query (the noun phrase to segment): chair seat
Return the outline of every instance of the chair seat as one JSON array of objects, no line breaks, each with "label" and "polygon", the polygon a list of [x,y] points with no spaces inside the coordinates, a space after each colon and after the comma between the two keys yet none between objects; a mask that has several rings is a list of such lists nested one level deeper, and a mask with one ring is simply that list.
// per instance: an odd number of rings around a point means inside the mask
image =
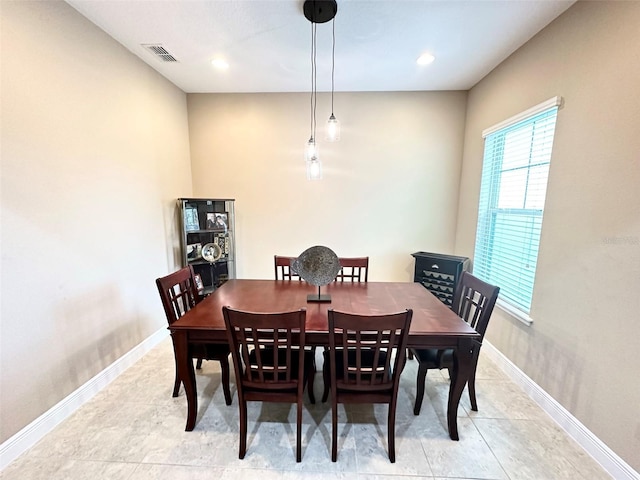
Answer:
[{"label": "chair seat", "polygon": [[436,368],[441,369],[453,366],[453,359],[454,349],[448,349],[440,350],[438,349],[411,349],[418,362],[425,365],[429,368],[435,369]]},{"label": "chair seat", "polygon": [[[357,385],[356,374],[350,375],[350,378],[345,381],[344,376],[344,360],[342,348],[336,348],[336,378],[341,395],[346,395],[351,389],[348,384]],[[327,401],[330,390],[330,354],[328,350],[323,351],[323,377],[325,384],[322,401],[323,402]],[[361,361],[363,369],[372,368],[374,359],[375,351],[369,350],[361,350]],[[362,382],[370,382],[371,376],[361,371],[360,376],[361,381],[358,387],[353,389],[359,392],[366,390],[366,387],[362,387]],[[356,355],[355,351],[350,351],[347,355],[348,364],[352,367],[356,365]],[[387,355],[384,351],[379,352],[378,366],[385,364]],[[364,400],[364,403],[375,403],[379,400],[373,400],[373,396]],[[375,382],[369,387],[378,391],[380,387]],[[349,402],[356,402],[356,397]],[[379,401],[384,402],[384,400]]]},{"label": "chair seat", "polygon": [[[361,350],[361,368],[372,368],[373,366],[375,352],[372,350]],[[337,349],[336,354],[336,378],[344,381],[343,375],[344,371],[344,358],[342,349]],[[356,351],[349,351],[347,355],[348,366],[356,366]],[[325,350],[323,353],[323,358],[324,360],[323,369],[330,369],[329,351]],[[387,355],[385,352],[379,352],[378,366],[385,364]],[[366,380],[370,379],[370,375],[362,374],[361,372],[361,378]]]},{"label": "chair seat", "polygon": [[[313,351],[309,350],[305,350],[304,357],[305,366],[304,370],[304,377],[303,381],[307,381],[309,374],[309,368],[305,367],[315,363],[315,356]],[[273,353],[274,349],[268,347],[264,349],[261,355],[262,363],[269,365],[274,365],[274,357]],[[299,359],[297,355],[292,354],[291,363],[292,376],[294,379],[297,375]],[[285,365],[287,351],[284,349],[278,349],[278,365]],[[255,351],[251,351],[249,357],[251,362],[256,362],[256,355]],[[279,381],[284,380],[284,373],[279,376]],[[273,378],[267,378],[267,381],[273,381]],[[267,374],[265,371],[265,377]]]},{"label": "chair seat", "polygon": [[228,345],[206,344],[189,344],[190,352],[191,357],[198,358],[203,358],[209,360],[218,360],[223,357],[227,357],[230,353],[230,349]]}]

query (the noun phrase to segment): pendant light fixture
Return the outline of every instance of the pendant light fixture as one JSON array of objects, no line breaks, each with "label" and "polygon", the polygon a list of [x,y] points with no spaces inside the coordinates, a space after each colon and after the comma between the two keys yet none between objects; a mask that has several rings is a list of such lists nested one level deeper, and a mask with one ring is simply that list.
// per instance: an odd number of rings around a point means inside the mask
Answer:
[{"label": "pendant light fixture", "polygon": [[325,23],[334,18],[337,11],[337,2],[334,0],[305,0],[303,7],[304,16],[311,22],[311,98],[310,126],[311,134],[305,148],[305,157],[308,180],[318,180],[322,178],[322,165],[320,160],[316,134],[316,99],[317,95],[316,72],[316,25],[319,23]]}]

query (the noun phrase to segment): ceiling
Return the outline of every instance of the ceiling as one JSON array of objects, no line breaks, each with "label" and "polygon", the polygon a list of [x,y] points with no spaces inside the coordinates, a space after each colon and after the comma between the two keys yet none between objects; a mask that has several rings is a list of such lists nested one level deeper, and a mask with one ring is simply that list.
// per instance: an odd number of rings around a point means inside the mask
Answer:
[{"label": "ceiling", "polygon": [[[305,92],[311,89],[311,23],[302,14],[304,0],[67,0],[70,5],[185,92]],[[414,0],[338,0],[338,10],[335,20],[335,91],[391,91],[468,90],[512,53],[570,6],[575,0],[440,1]],[[331,91],[332,22],[317,25],[317,91]],[[159,44],[178,61],[166,63],[146,49],[142,44]],[[416,59],[425,51],[433,54],[436,60],[428,66],[417,66]],[[222,58],[230,65],[225,71],[213,68],[211,61]]]}]

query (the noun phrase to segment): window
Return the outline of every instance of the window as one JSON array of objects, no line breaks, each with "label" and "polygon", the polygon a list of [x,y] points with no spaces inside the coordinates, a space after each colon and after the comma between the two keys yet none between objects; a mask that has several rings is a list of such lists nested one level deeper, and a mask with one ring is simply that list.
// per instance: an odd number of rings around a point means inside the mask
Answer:
[{"label": "window", "polygon": [[490,283],[500,286],[500,304],[528,323],[534,284],[549,168],[558,107],[561,102],[560,97],[556,97],[482,132],[485,144],[474,260],[474,275]]}]

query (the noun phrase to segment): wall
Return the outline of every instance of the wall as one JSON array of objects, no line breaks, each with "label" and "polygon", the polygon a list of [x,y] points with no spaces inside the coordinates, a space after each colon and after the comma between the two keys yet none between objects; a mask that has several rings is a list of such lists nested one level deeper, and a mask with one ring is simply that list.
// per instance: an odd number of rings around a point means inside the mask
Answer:
[{"label": "wall", "polygon": [[494,314],[486,338],[630,465],[640,471],[640,365],[637,360],[640,301],[640,121],[640,2],[578,2],[475,86],[469,93],[456,245],[456,254],[473,255],[483,146],[482,130],[553,96],[563,96],[565,104],[559,111],[549,182],[532,310],[533,325],[528,328],[500,310]]},{"label": "wall", "polygon": [[273,278],[273,254],[296,256],[312,245],[327,245],[340,256],[370,256],[370,280],[412,281],[414,261],[410,254],[419,250],[452,252],[453,247],[466,101],[466,92],[404,92],[400,93],[341,93],[335,95],[335,113],[341,122],[343,138],[335,144],[324,142],[322,129],[329,115],[330,97],[326,94],[318,94],[317,133],[323,167],[323,181],[307,181],[303,151],[310,134],[310,103],[308,94],[188,94],[188,106],[194,192],[197,197],[236,198],[237,272],[239,278]]},{"label": "wall", "polygon": [[2,94],[1,287],[0,402],[1,406],[0,442],[4,441],[166,324],[153,280],[177,267],[177,246],[175,198],[192,193],[185,95],[62,1],[41,2],[2,2]]}]

